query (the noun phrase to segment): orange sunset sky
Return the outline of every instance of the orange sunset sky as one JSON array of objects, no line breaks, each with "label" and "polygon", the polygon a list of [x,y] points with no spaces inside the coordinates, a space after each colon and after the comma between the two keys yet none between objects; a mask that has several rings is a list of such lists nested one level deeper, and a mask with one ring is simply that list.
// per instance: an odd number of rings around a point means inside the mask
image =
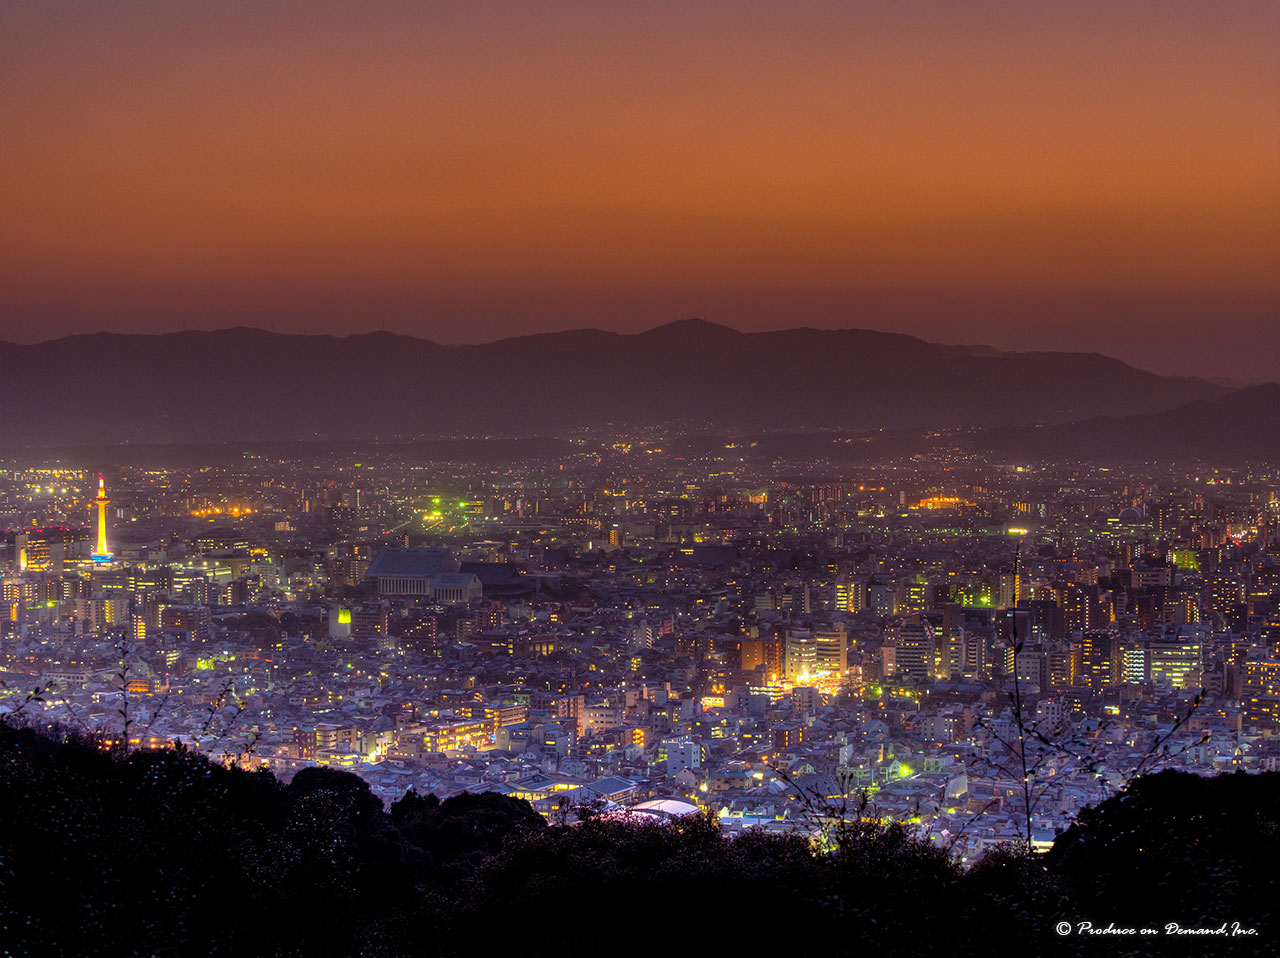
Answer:
[{"label": "orange sunset sky", "polygon": [[823,3],[507,2],[9,2],[0,9],[0,338],[27,342],[91,330],[146,331],[239,325],[343,333],[385,328],[455,343],[587,325],[630,332],[694,314],[743,329],[856,325],[1007,348],[1101,350],[1148,368],[1250,379],[1280,378],[1280,5],[1273,2],[864,2]]}]

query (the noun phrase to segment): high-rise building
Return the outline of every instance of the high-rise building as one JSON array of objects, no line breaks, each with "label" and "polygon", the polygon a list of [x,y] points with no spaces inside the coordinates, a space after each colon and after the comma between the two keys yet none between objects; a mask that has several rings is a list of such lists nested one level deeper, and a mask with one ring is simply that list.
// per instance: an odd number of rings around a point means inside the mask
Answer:
[{"label": "high-rise building", "polygon": [[884,583],[872,583],[868,584],[867,593],[867,604],[873,615],[883,618],[892,617],[897,611],[897,588]]},{"label": "high-rise building", "polygon": [[1250,659],[1243,663],[1243,691],[1242,702],[1248,721],[1274,723],[1280,720],[1280,660],[1269,659],[1263,660]]},{"label": "high-rise building", "polygon": [[867,580],[863,578],[854,578],[852,579],[842,579],[835,584],[834,591],[834,605],[836,610],[857,613],[867,606]]},{"label": "high-rise building", "polygon": [[1099,599],[1099,588],[1095,585],[1080,585],[1073,583],[1055,585],[1054,597],[1057,604],[1062,611],[1064,629],[1069,634],[1097,627],[1105,622]]},{"label": "high-rise building", "polygon": [[783,675],[783,641],[773,633],[756,638],[743,638],[740,643],[741,659],[741,668],[745,671],[751,671],[763,665],[766,681],[775,680]]},{"label": "high-rise building", "polygon": [[1121,642],[1119,651],[1120,659],[1120,677],[1123,682],[1133,684],[1142,684],[1152,679],[1150,650],[1147,643],[1137,640]]},{"label": "high-rise building", "polygon": [[785,636],[784,657],[785,674],[788,679],[793,681],[813,675],[817,670],[817,642],[813,632],[808,629],[788,629]]},{"label": "high-rise building", "polygon": [[963,676],[965,660],[965,633],[963,627],[958,624],[954,624],[947,628],[943,628],[941,644],[945,644],[945,652],[943,656],[942,669],[952,680],[957,680]]},{"label": "high-rise building", "polygon": [[842,622],[830,627],[814,627],[813,632],[815,643],[815,664],[818,672],[843,673],[848,669],[848,634]]},{"label": "high-rise building", "polygon": [[1057,689],[1064,689],[1075,684],[1081,671],[1081,649],[1079,644],[1069,643],[1050,651],[1048,662],[1050,687]]},{"label": "high-rise building", "polygon": [[161,626],[164,630],[183,631],[189,634],[190,642],[203,643],[209,640],[212,635],[212,619],[210,609],[205,606],[184,606],[172,605],[164,608],[161,613]]},{"label": "high-rise building", "polygon": [[900,597],[897,604],[898,613],[907,615],[924,613],[928,610],[930,597],[930,585],[924,577],[918,575],[903,581],[900,585]]},{"label": "high-rise building", "polygon": [[1017,656],[1012,670],[1019,682],[1041,689],[1046,688],[1048,676],[1048,656],[1046,651],[1038,646],[1028,645],[1023,647]]},{"label": "high-rise building", "polygon": [[1153,532],[1157,539],[1170,540],[1177,537],[1182,524],[1188,517],[1188,508],[1186,502],[1173,499],[1168,499],[1156,503],[1150,507],[1149,514]]},{"label": "high-rise building", "polygon": [[1097,690],[1118,684],[1122,665],[1118,638],[1115,633],[1107,631],[1091,630],[1083,633],[1081,640],[1081,679],[1091,688]]},{"label": "high-rise building", "polygon": [[89,552],[88,531],[82,528],[28,528],[7,534],[5,538],[18,571],[61,573],[68,559],[81,558]]},{"label": "high-rise building", "polygon": [[1174,688],[1197,687],[1203,667],[1202,645],[1198,640],[1169,642],[1155,641],[1149,642],[1149,668],[1151,681],[1158,683],[1166,681]]},{"label": "high-rise building", "polygon": [[920,616],[913,616],[897,624],[891,632],[896,641],[895,674],[901,677],[930,682],[935,678],[935,637],[932,623]]}]

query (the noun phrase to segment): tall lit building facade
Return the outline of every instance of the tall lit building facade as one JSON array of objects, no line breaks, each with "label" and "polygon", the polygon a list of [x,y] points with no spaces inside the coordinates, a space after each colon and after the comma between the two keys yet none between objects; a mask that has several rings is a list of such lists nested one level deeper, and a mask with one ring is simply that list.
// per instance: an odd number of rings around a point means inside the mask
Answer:
[{"label": "tall lit building facade", "polygon": [[1081,638],[1081,667],[1080,674],[1086,685],[1095,690],[1111,687],[1119,683],[1122,671],[1122,662],[1119,638],[1116,634],[1108,631],[1085,631]]},{"label": "tall lit building facade", "polygon": [[784,643],[784,676],[792,682],[811,676],[816,670],[816,641],[811,630],[805,629],[788,629],[785,634]]},{"label": "tall lit building facade", "polygon": [[896,675],[925,682],[933,681],[935,677],[935,636],[932,624],[921,616],[914,616],[896,625],[891,631],[891,638],[896,640]]}]

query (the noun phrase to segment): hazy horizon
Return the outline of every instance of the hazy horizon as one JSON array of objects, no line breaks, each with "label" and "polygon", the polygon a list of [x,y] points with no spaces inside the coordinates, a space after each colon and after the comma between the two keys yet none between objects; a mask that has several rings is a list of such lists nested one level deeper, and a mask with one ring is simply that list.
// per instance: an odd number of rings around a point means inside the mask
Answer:
[{"label": "hazy horizon", "polygon": [[356,332],[379,328],[455,343],[590,326],[630,332],[693,314],[742,329],[857,326],[1006,349],[1096,351],[1155,371],[1254,380],[1280,377],[1280,121],[1280,7],[1270,3],[1076,2],[962,4],[726,3],[421,5],[401,3],[126,3],[9,4],[0,16],[0,111],[10,135],[0,160],[7,200],[0,226],[0,337],[27,341],[101,329],[149,333],[188,326],[265,326],[285,331]]},{"label": "hazy horizon", "polygon": [[1243,386],[1280,381],[1280,367],[1272,374],[1246,375],[1232,372],[1230,366],[1225,373],[1175,367],[1163,368],[1142,354],[1127,356],[1118,351],[1088,348],[1079,345],[1041,346],[1024,345],[1015,337],[1006,345],[964,336],[936,337],[903,329],[877,328],[863,325],[823,326],[804,323],[746,329],[727,321],[707,320],[703,317],[675,317],[646,325],[642,323],[622,328],[612,328],[602,325],[567,326],[558,328],[533,329],[485,338],[477,337],[466,339],[430,335],[430,331],[390,329],[385,326],[339,330],[310,329],[304,325],[296,328],[246,323],[178,327],[165,329],[83,329],[50,336],[12,336],[5,330],[0,341],[20,345],[37,345],[75,337],[102,334],[135,335],[162,335],[187,332],[217,332],[238,329],[248,329],[283,335],[320,335],[340,338],[381,333],[406,336],[443,345],[480,346],[505,340],[560,333],[591,330],[627,335],[635,335],[673,323],[692,319],[703,320],[744,333],[782,332],[804,328],[832,331],[861,331],[911,336],[927,342],[943,345],[993,349],[1003,352],[1040,352],[1095,353],[1121,360],[1134,368],[1163,375],[1191,376]]}]

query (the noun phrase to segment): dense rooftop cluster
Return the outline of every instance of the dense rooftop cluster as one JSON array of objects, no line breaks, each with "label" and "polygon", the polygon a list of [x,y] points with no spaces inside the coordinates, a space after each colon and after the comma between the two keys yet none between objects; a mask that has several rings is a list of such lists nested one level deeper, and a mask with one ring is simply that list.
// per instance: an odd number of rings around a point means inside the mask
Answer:
[{"label": "dense rooftop cluster", "polygon": [[666,799],[708,810],[725,830],[827,835],[833,810],[898,823],[964,862],[1013,839],[1047,847],[1084,807],[1111,796],[1141,772],[1273,770],[1280,755],[1280,544],[1275,473],[1205,467],[1110,470],[932,455],[849,473],[807,453],[761,460],[748,440],[697,443],[641,436],[575,439],[514,462],[429,460],[374,449],[345,460],[247,455],[235,466],[120,468],[108,474],[111,561],[90,557],[96,474],[52,464],[19,463],[0,475],[2,705],[11,719],[88,732],[126,752],[182,743],[223,763],[270,770],[285,781],[316,766],[357,774],[388,807],[403,796],[491,792],[527,801],[551,823]]}]

